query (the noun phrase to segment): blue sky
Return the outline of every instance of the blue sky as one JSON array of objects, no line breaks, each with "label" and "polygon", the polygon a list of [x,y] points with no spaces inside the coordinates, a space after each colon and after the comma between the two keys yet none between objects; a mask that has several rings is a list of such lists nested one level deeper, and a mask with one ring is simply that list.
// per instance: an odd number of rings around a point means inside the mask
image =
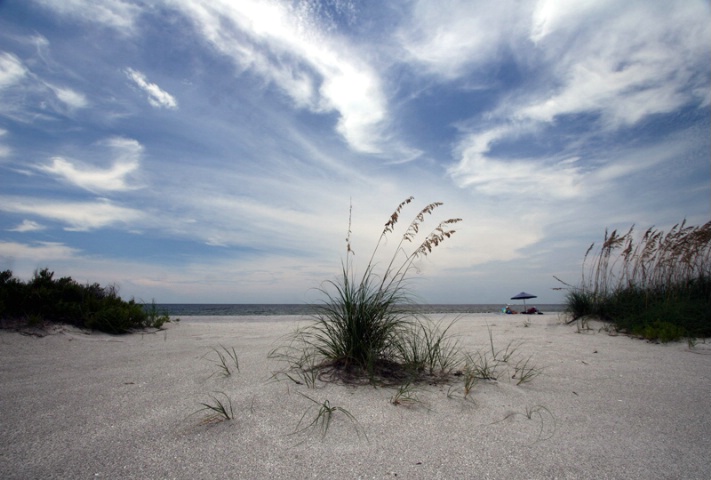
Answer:
[{"label": "blue sky", "polygon": [[[361,269],[395,206],[412,194],[416,201],[403,212],[402,225],[429,202],[444,202],[424,226],[427,231],[446,218],[461,217],[456,234],[419,263],[411,288],[426,303],[502,303],[522,289],[537,294],[541,303],[559,303],[563,298],[553,274],[575,284],[587,246],[601,239],[606,229],[655,226],[664,230],[685,218],[692,224],[704,224],[711,216],[711,11],[707,0],[455,1],[61,0],[0,0],[0,267],[28,279],[35,269],[46,267],[82,282],[117,283],[122,296],[157,302],[300,303],[319,298],[313,288],[338,275],[345,252],[350,207],[354,263]],[[398,243],[396,234],[382,247],[386,259]]]}]

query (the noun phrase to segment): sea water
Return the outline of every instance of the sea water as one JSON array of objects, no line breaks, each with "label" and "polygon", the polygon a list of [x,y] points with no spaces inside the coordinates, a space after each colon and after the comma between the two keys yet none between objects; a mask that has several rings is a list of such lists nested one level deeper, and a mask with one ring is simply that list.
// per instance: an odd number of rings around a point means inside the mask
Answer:
[{"label": "sea water", "polygon": [[[309,316],[318,312],[318,305],[300,304],[156,304],[157,310],[162,313],[168,313],[171,317],[190,316]],[[424,314],[457,314],[480,313],[500,313],[504,305],[500,304],[423,304],[416,307],[418,311]],[[544,313],[555,313],[562,312],[566,306],[559,304],[536,304],[530,303],[525,306],[530,307],[534,306]],[[523,310],[523,305],[511,305],[514,310]]]}]

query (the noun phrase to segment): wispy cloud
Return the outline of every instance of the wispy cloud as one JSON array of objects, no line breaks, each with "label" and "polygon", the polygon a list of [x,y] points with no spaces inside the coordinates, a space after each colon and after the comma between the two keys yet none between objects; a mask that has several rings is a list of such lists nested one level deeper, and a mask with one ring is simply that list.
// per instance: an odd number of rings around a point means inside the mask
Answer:
[{"label": "wispy cloud", "polygon": [[[57,81],[48,82],[42,75],[35,72],[28,66],[34,63],[32,59],[23,61],[18,57],[11,54],[0,52],[0,103],[3,107],[2,115],[17,120],[30,123],[39,119],[46,120],[52,120],[54,114],[68,115],[79,109],[87,108],[90,104],[85,94],[74,88],[63,86]],[[42,53],[37,53],[44,63]]]},{"label": "wispy cloud", "polygon": [[[496,60],[508,53],[515,40],[512,37],[525,19],[530,7],[524,4],[510,0],[501,0],[484,4],[480,2],[467,0],[446,0],[435,2],[427,0],[418,0],[413,3],[413,8],[409,18],[403,21],[395,35],[407,55],[406,60],[426,69],[429,74],[450,80],[468,74],[480,67]],[[479,73],[474,72],[474,76],[491,76],[486,70]]]},{"label": "wispy cloud", "polygon": [[58,99],[71,109],[78,109],[88,107],[89,103],[85,95],[70,88],[54,86],[55,85],[46,85],[53,91]]},{"label": "wispy cloud", "polygon": [[[11,149],[6,145],[0,143],[0,158],[8,157],[11,153]],[[0,128],[0,140],[1,140],[8,134],[7,130]]]},{"label": "wispy cloud", "polygon": [[50,165],[40,165],[36,167],[41,171],[53,175],[69,183],[92,192],[106,192],[131,190],[138,187],[129,184],[128,179],[139,169],[143,148],[141,144],[134,140],[119,137],[115,137],[102,142],[102,145],[109,147],[113,152],[113,164],[108,168],[98,168],[60,157],[53,157]]},{"label": "wispy cloud", "polygon": [[[667,113],[686,107],[699,108],[708,104],[708,70],[705,66],[709,57],[708,42],[698,42],[699,37],[711,41],[711,25],[696,20],[706,9],[698,2],[681,2],[673,9],[652,7],[648,2],[588,2],[574,7],[558,2],[543,1],[538,3],[529,23],[517,21],[510,33],[513,38],[489,37],[488,50],[501,51],[511,42],[520,48],[519,57],[526,55],[530,59],[519,66],[530,70],[533,80],[519,90],[514,90],[486,116],[480,116],[477,128],[465,127],[463,139],[456,150],[458,162],[449,172],[460,185],[473,188],[482,193],[492,194],[497,177],[504,184],[528,192],[526,185],[537,184],[545,194],[555,197],[575,195],[583,181],[582,171],[575,165],[558,163],[554,157],[582,158],[590,154],[585,150],[590,131],[597,136],[613,136],[655,115]],[[558,135],[559,151],[552,155],[544,150],[539,159],[523,155],[524,143],[539,148],[568,121],[578,121],[583,132],[569,139]],[[496,153],[496,146],[521,145],[508,153]],[[457,64],[448,70],[461,73],[463,65]],[[489,59],[485,58],[478,63],[484,69]],[[477,61],[470,54],[461,61]],[[680,24],[688,25],[682,30],[677,29]]]},{"label": "wispy cloud", "polygon": [[133,32],[136,19],[140,15],[142,10],[141,6],[132,1],[120,0],[102,0],[100,3],[93,0],[64,0],[60,2],[52,0],[34,0],[38,3],[58,13],[71,16],[77,18],[86,23],[97,23],[111,28],[120,33],[127,34]]},{"label": "wispy cloud", "polygon": [[[518,116],[549,122],[562,115],[589,112],[600,113],[606,129],[632,125],[651,115],[668,112],[685,105],[701,106],[708,101],[708,92],[701,93],[708,80],[708,74],[700,74],[710,52],[697,41],[702,37],[711,42],[711,25],[707,22],[698,22],[698,16],[708,12],[698,2],[677,2],[673,8],[650,6],[649,2],[626,2],[623,6],[616,2],[592,2],[572,8],[568,5],[548,1],[540,3],[534,15],[530,37],[540,58],[551,65],[551,84],[556,86],[550,94],[536,98],[517,112]],[[598,28],[597,20],[605,20],[605,29]],[[679,30],[677,25],[687,25],[685,29]]]},{"label": "wispy cloud", "polygon": [[46,227],[34,221],[28,220],[23,220],[23,222],[15,227],[7,230],[9,231],[22,233],[39,231],[47,229]]},{"label": "wispy cloud", "polygon": [[0,257],[5,261],[14,261],[14,259],[19,259],[30,258],[37,262],[64,260],[70,259],[76,256],[80,251],[59,242],[36,242],[28,244],[13,242],[8,242],[0,241]]},{"label": "wispy cloud", "polygon": [[161,89],[157,84],[148,82],[144,74],[128,67],[125,71],[126,75],[142,90],[148,95],[148,102],[154,107],[159,108],[178,109],[178,104],[174,97],[167,92]]},{"label": "wispy cloud", "polygon": [[240,71],[248,70],[260,75],[286,93],[298,107],[319,113],[337,112],[339,116],[337,128],[352,148],[360,152],[379,153],[383,149],[381,132],[387,121],[387,101],[383,93],[380,78],[372,67],[353,49],[345,42],[340,42],[314,27],[312,20],[301,15],[295,15],[285,4],[248,0],[237,2],[218,0],[208,3],[195,0],[174,2],[195,24],[203,38],[222,54],[232,59]]},{"label": "wispy cloud", "polygon": [[497,134],[502,135],[500,131],[468,137],[467,142],[460,146],[460,159],[458,164],[448,171],[459,186],[472,188],[481,193],[493,197],[510,196],[510,191],[516,191],[518,195],[525,195],[529,197],[557,199],[575,198],[582,193],[583,176],[574,159],[551,160],[516,158],[499,159],[489,156],[490,142],[496,139]]},{"label": "wispy cloud", "polygon": [[95,229],[110,227],[126,227],[143,218],[144,214],[138,210],[117,205],[107,200],[100,199],[92,202],[49,201],[35,197],[0,196],[0,210],[11,213],[27,214],[34,215],[65,224],[65,229],[75,231],[87,231]]},{"label": "wispy cloud", "polygon": [[17,83],[27,74],[27,70],[19,58],[11,53],[4,52],[0,52],[0,93],[6,88]]}]

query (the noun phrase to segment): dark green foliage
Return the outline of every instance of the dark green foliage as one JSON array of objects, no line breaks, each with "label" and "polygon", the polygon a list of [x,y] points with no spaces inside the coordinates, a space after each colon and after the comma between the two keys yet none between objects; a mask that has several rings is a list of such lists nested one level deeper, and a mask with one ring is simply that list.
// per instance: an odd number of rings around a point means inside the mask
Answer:
[{"label": "dark green foliage", "polygon": [[571,286],[566,297],[567,307],[574,319],[590,315],[611,322],[620,330],[636,335],[665,342],[685,337],[711,337],[711,221],[699,227],[686,226],[684,221],[666,233],[650,228],[636,241],[632,228],[623,236],[614,231],[608,236],[607,231],[598,255],[589,256],[594,244],[588,250],[583,261],[583,277],[580,286]]},{"label": "dark green foliage", "polygon": [[36,323],[41,322],[64,323],[111,333],[125,333],[131,330],[152,327],[159,328],[170,319],[166,314],[157,314],[154,303],[151,311],[133,300],[125,301],[120,298],[114,286],[102,287],[98,284],[80,285],[69,277],[54,279],[54,272],[44,269],[36,273],[29,282],[23,282],[13,277],[9,270],[0,273],[0,319]]}]

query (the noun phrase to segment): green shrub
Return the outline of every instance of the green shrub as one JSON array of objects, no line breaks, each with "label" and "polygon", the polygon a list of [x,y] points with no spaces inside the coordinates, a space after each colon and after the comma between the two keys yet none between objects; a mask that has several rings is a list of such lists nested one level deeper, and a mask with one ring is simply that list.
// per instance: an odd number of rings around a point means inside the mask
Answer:
[{"label": "green shrub", "polygon": [[133,300],[125,301],[120,298],[114,286],[102,287],[98,284],[80,285],[69,277],[54,279],[54,272],[44,269],[35,273],[32,279],[26,283],[14,278],[9,270],[0,273],[0,318],[21,321],[64,323],[111,333],[125,333],[135,329],[151,327],[159,328],[170,319],[167,315],[157,313],[154,303],[151,311]]}]

